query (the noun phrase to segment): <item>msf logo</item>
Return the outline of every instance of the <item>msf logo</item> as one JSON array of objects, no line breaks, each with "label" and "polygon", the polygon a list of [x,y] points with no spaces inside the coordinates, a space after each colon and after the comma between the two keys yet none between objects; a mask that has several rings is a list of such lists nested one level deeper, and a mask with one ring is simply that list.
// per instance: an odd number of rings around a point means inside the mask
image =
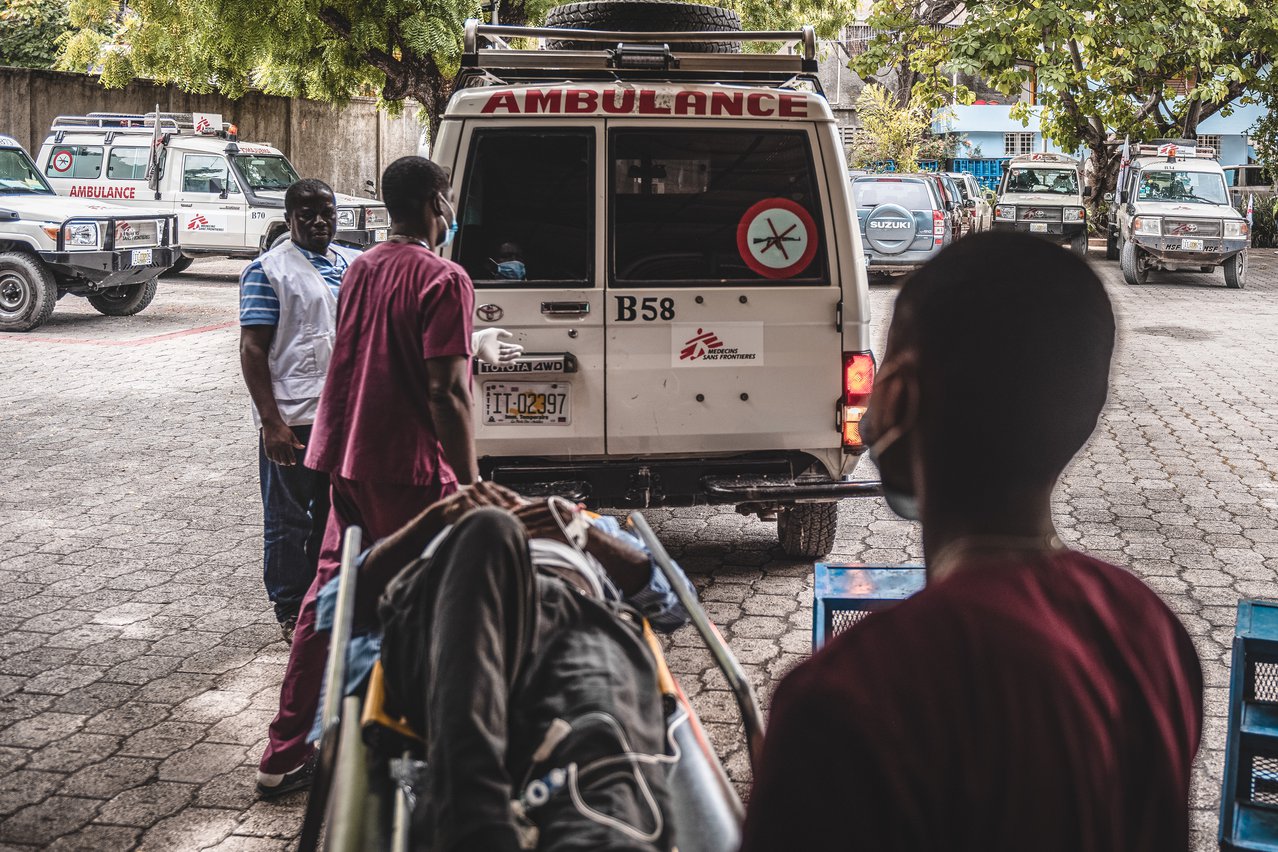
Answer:
[{"label": "msf logo", "polygon": [[707,332],[699,328],[696,335],[686,342],[680,353],[680,361],[691,361],[704,358],[708,352],[724,348],[724,342],[713,332]]},{"label": "msf logo", "polygon": [[196,133],[203,133],[208,132],[211,128],[211,124],[207,117],[202,116],[195,125],[194,129]]},{"label": "msf logo", "polygon": [[196,214],[187,225],[187,230],[198,230],[209,226],[210,224],[206,217],[202,214]]}]

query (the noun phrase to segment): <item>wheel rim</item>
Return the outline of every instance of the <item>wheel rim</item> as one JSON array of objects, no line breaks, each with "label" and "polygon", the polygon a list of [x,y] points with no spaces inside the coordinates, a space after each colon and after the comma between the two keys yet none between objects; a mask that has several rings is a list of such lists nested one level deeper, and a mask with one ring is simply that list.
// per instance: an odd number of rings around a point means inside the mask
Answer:
[{"label": "wheel rim", "polygon": [[1237,264],[1237,280],[1241,283],[1245,283],[1248,261],[1247,254],[1245,251],[1239,254],[1239,260]]},{"label": "wheel rim", "polygon": [[15,319],[22,318],[28,312],[33,296],[32,288],[25,278],[13,272],[0,272],[0,318],[9,319]]}]

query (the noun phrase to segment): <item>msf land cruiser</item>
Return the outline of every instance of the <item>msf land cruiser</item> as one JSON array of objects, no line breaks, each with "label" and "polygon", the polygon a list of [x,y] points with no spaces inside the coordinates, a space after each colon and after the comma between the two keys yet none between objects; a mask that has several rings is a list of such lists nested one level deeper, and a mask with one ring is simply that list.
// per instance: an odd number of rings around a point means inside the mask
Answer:
[{"label": "msf land cruiser", "polygon": [[[864,449],[858,428],[874,378],[864,260],[834,119],[817,83],[814,32],[742,32],[732,12],[681,3],[591,2],[557,7],[543,29],[467,23],[462,72],[442,122],[434,158],[454,176],[460,230],[450,252],[476,282],[477,326],[497,325],[515,332],[527,353],[509,366],[476,365],[476,434],[482,475],[526,493],[555,493],[605,507],[731,503],[742,512],[777,519],[781,544],[791,556],[821,557],[833,546],[838,498],[878,493],[876,484],[847,481]],[[798,42],[797,53],[769,55],[726,52],[754,41]],[[508,38],[546,39],[542,49],[511,49]],[[672,25],[669,15],[681,15],[688,31],[642,31]]]},{"label": "msf land cruiser", "polygon": [[122,316],[139,313],[153,300],[159,275],[182,256],[177,246],[175,217],[157,210],[131,209],[95,201],[59,198],[40,175],[30,157],[15,139],[0,135],[0,331],[29,331],[47,322],[58,299],[68,293],[87,297],[92,306],[105,315]]},{"label": "msf land cruiser", "polygon": [[[283,191],[300,176],[283,153],[267,144],[239,142],[236,129],[217,114],[150,113],[145,115],[94,113],[83,116],[57,116],[38,156],[41,172],[60,195],[82,198],[105,199],[118,204],[157,207],[178,215],[184,254],[172,271],[181,272],[198,256],[252,257],[272,246],[288,230],[283,217]],[[389,215],[380,202],[339,194],[336,241],[359,249],[387,239]]]},{"label": "msf land cruiser", "polygon": [[1083,199],[1091,196],[1093,188],[1082,185],[1078,160],[1064,155],[1045,152],[1036,152],[1013,157],[1002,180],[994,212],[993,229],[1032,233],[1069,246],[1077,254],[1086,255],[1088,246],[1088,229]]},{"label": "msf land cruiser", "polygon": [[1210,271],[1223,265],[1225,283],[1229,288],[1243,288],[1246,277],[1249,227],[1244,217],[1231,205],[1224,174],[1212,148],[1197,146],[1193,140],[1160,140],[1154,143],[1136,145],[1130,166],[1120,180],[1116,222],[1111,227],[1107,256],[1118,255],[1126,284],[1145,284],[1152,269]]}]

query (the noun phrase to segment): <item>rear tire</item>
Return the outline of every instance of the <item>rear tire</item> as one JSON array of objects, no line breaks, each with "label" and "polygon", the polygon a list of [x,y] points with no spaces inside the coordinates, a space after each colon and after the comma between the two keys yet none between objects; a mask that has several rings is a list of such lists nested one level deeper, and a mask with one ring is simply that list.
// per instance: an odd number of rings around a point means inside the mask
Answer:
[{"label": "rear tire", "polygon": [[[590,0],[586,2],[571,3],[551,8],[546,19],[546,27],[642,32],[735,31],[741,29],[741,19],[735,11],[701,4],[655,0]],[[740,53],[740,44],[735,42],[671,42],[671,52],[722,53]],[[614,46],[601,42],[549,41],[545,44],[548,50],[603,50]]]},{"label": "rear tire", "polygon": [[1075,253],[1084,257],[1088,254],[1088,233],[1084,231],[1070,241],[1070,249]]},{"label": "rear tire", "polygon": [[161,273],[161,277],[167,277],[174,276],[183,272],[190,267],[193,262],[194,258],[188,255],[184,255],[172,266]]},{"label": "rear tire", "polygon": [[1119,259],[1118,234],[1111,228],[1107,234],[1105,256],[1106,260],[1114,261]]},{"label": "rear tire", "polygon": [[0,254],[0,332],[22,332],[32,330],[44,324],[50,317],[58,298],[57,285],[50,270],[37,258],[23,252],[9,252]]},{"label": "rear tire", "polygon": [[833,547],[837,525],[837,502],[801,503],[782,508],[778,513],[777,520],[779,542],[784,553],[791,558],[818,559],[827,555]]},{"label": "rear tire", "polygon": [[1241,289],[1245,286],[1247,269],[1247,252],[1245,249],[1227,259],[1223,267],[1226,286],[1232,289]]},{"label": "rear tire", "polygon": [[1127,284],[1135,286],[1144,285],[1148,279],[1148,268],[1140,256],[1141,252],[1133,242],[1129,240],[1123,244],[1120,257],[1120,262],[1124,279]]},{"label": "rear tire", "polygon": [[132,316],[144,310],[152,301],[158,289],[158,277],[148,281],[136,284],[110,288],[87,296],[89,303],[99,312],[108,316]]}]

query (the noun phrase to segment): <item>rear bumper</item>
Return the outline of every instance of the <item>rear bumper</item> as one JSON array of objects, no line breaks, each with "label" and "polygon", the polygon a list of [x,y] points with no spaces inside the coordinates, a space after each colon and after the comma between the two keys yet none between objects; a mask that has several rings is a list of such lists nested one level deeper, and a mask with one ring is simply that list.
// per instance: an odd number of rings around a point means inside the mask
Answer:
[{"label": "rear bumper", "polygon": [[943,244],[924,251],[909,251],[896,255],[880,255],[869,249],[867,271],[872,272],[905,272],[920,268],[933,258],[945,246]]},{"label": "rear bumper", "polygon": [[796,452],[728,458],[593,460],[588,461],[524,458],[484,458],[479,462],[483,477],[530,497],[556,495],[595,506],[619,508],[643,508],[653,506],[734,505],[769,506],[805,501],[825,501],[881,494],[878,482],[848,482],[804,473],[811,469],[815,459],[806,453]]},{"label": "rear bumper", "polygon": [[96,251],[41,251],[40,256],[53,270],[56,276],[86,282],[94,289],[100,289],[137,284],[154,278],[177,262],[182,256],[181,249],[171,246],[148,248],[151,253],[149,264],[133,266],[134,250]]}]

